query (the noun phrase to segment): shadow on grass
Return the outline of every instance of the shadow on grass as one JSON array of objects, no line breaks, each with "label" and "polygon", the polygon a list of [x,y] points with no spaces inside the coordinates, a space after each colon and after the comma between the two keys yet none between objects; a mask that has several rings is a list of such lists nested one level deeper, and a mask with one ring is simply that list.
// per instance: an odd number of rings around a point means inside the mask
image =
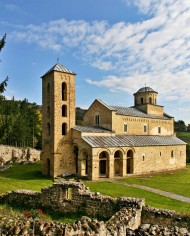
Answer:
[{"label": "shadow on grass", "polygon": [[[76,213],[70,212],[63,212],[63,213],[52,211],[54,210],[49,210],[41,208],[40,209],[41,212],[42,212],[42,216],[41,213],[38,218],[36,215],[36,218],[47,221],[55,221],[63,223],[73,223],[79,220],[83,216],[85,216],[86,215],[82,212],[74,212]],[[19,215],[19,218],[26,218],[26,212],[31,212],[31,215],[31,217],[34,211],[38,213],[39,209],[33,209],[25,207],[12,206],[8,205],[0,205],[0,216],[6,215],[6,217],[13,217],[18,218]]]},{"label": "shadow on grass", "polygon": [[41,163],[36,163],[32,164],[14,164],[8,169],[2,172],[0,172],[0,178],[6,178],[20,180],[51,180],[52,178],[45,176],[42,175],[41,168]]}]

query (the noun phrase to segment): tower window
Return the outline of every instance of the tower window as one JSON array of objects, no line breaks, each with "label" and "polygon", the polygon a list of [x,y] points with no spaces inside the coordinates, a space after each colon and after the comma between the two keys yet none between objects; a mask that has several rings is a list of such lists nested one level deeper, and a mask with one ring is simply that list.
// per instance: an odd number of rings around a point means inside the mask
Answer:
[{"label": "tower window", "polygon": [[62,100],[65,101],[67,100],[67,85],[64,81],[62,84]]},{"label": "tower window", "polygon": [[126,124],[124,124],[124,132],[128,132],[128,125]]},{"label": "tower window", "polygon": [[100,125],[100,116],[99,115],[95,115],[95,125]]},{"label": "tower window", "polygon": [[149,97],[149,103],[152,104],[152,97]]},{"label": "tower window", "polygon": [[147,125],[144,125],[144,133],[148,132],[147,131]]},{"label": "tower window", "polygon": [[64,123],[62,125],[62,135],[66,135],[67,133],[67,125],[68,124]]},{"label": "tower window", "polygon": [[62,117],[67,117],[67,106],[66,105],[62,105]]}]

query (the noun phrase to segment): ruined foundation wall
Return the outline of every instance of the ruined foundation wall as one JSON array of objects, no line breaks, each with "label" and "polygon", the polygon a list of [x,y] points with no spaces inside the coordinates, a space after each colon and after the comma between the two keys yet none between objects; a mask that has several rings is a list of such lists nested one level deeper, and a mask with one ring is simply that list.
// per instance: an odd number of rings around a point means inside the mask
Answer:
[{"label": "ruined foundation wall", "polygon": [[18,163],[24,161],[29,161],[33,162],[39,160],[40,160],[41,151],[35,149],[29,148],[19,148],[11,146],[4,145],[0,145],[0,166],[2,166],[6,164],[13,163]]},{"label": "ruined foundation wall", "polygon": [[36,208],[51,209],[58,212],[77,212],[79,211],[91,217],[100,217],[104,219],[108,219],[118,211],[124,207],[127,207],[141,209],[144,204],[144,199],[132,198],[125,198],[127,197],[119,198],[113,198],[108,196],[104,196],[98,193],[90,192],[88,188],[84,186],[84,184],[80,182],[71,182],[67,182],[59,183],[54,183],[52,187],[44,188],[39,192],[23,190],[17,190],[0,196],[0,204],[6,203],[10,205],[19,206],[25,206],[28,208]]},{"label": "ruined foundation wall", "polygon": [[141,221],[142,219],[142,224],[160,225],[165,226],[170,226],[174,227],[176,226],[180,228],[185,228],[189,230],[190,232],[190,218],[189,216],[177,214],[175,211],[166,210],[162,210],[154,208],[147,207],[143,207]]}]

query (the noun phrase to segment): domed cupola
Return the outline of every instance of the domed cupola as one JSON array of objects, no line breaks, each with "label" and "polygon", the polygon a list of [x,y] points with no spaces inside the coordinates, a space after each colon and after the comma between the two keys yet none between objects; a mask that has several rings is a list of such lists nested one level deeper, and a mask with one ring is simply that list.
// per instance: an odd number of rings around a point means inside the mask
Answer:
[{"label": "domed cupola", "polygon": [[147,104],[156,105],[157,95],[158,94],[155,90],[151,89],[153,88],[147,87],[146,86],[141,88],[135,93],[134,94],[135,102],[135,106],[139,106]]}]

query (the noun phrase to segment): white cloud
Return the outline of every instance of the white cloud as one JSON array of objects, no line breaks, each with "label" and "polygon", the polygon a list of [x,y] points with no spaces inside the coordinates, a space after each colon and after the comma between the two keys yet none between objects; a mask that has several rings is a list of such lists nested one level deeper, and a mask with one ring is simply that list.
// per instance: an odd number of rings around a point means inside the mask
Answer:
[{"label": "white cloud", "polygon": [[109,25],[106,21],[87,22],[82,20],[78,21],[68,21],[62,19],[39,25],[17,26],[11,36],[16,40],[24,41],[28,43],[35,43],[43,48],[58,51],[63,51],[67,48],[76,55],[80,55],[79,58],[92,66],[111,74],[100,81],[93,81],[89,79],[87,82],[94,85],[108,87],[110,91],[117,92],[124,91],[132,93],[142,86],[146,83],[151,87],[159,92],[162,99],[169,100],[175,100],[179,99],[186,100],[190,100],[190,94],[186,91],[190,84],[189,80],[190,68],[190,32],[189,28],[190,18],[190,6],[188,0],[122,0],[129,4],[133,4],[142,12],[149,15],[149,19],[136,23],[119,22],[113,25]]}]

